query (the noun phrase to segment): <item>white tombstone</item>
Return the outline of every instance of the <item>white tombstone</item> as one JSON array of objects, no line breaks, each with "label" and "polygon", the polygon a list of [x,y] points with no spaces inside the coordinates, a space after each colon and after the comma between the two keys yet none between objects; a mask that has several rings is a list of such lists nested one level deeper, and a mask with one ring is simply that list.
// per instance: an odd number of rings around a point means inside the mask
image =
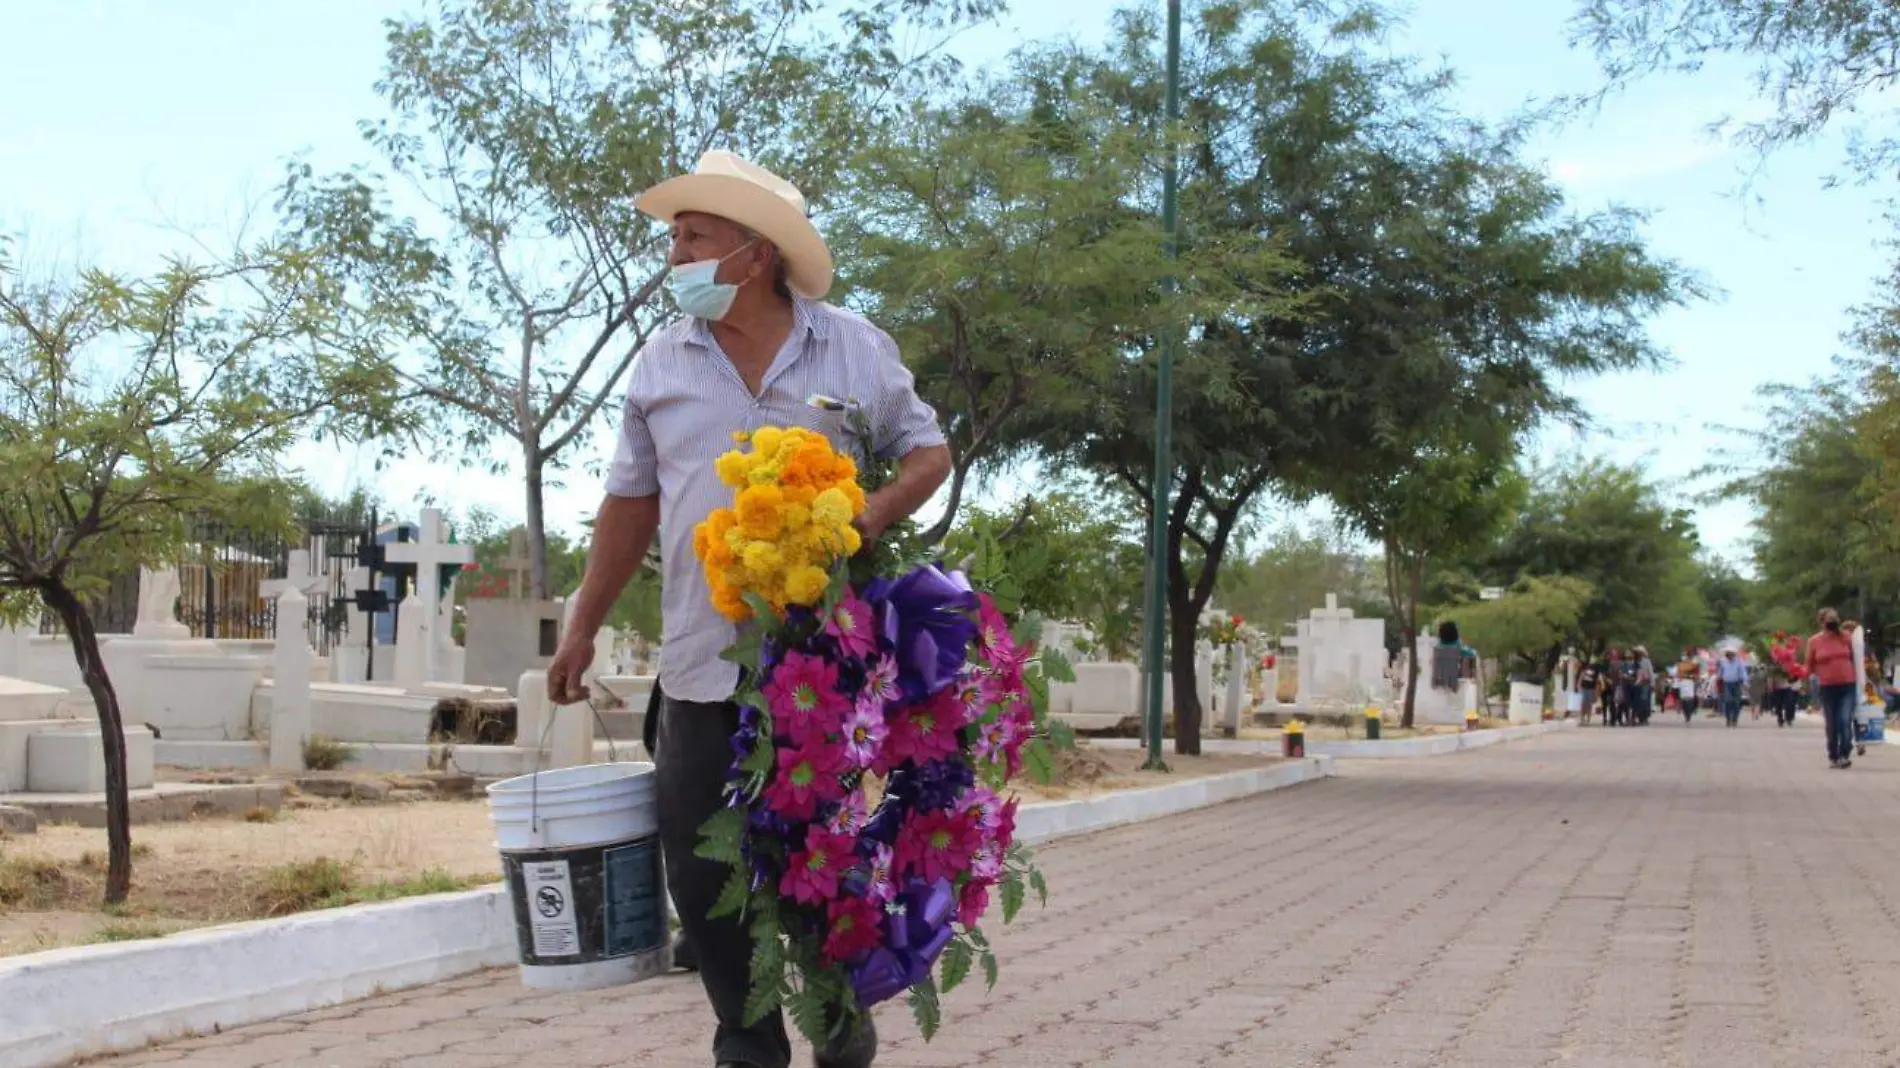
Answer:
[{"label": "white tombstone", "polygon": [[438,617],[436,628],[436,675],[428,681],[450,683],[461,685],[466,681],[466,650],[454,642],[454,615],[455,607],[452,596],[445,596]]},{"label": "white tombstone", "polygon": [[413,593],[399,605],[397,621],[394,674],[395,685],[407,689],[417,688],[430,681],[428,665],[434,650],[430,639],[435,629],[431,621],[432,614],[419,594]]},{"label": "white tombstone", "polygon": [[543,670],[536,669],[525,672],[520,676],[516,690],[516,745],[525,748],[540,748],[548,722],[547,673]]},{"label": "white tombstone", "polygon": [[[391,543],[385,547],[385,559],[390,562],[412,564],[416,566],[415,595],[421,606],[417,641],[421,648],[423,680],[428,681],[437,678],[439,654],[438,643],[439,613],[444,591],[440,581],[439,567],[449,564],[462,565],[474,559],[471,546],[448,543],[440,509],[429,508],[422,511],[418,541]],[[410,616],[406,601],[402,617],[406,620]],[[403,635],[398,633],[398,646],[403,644]]]},{"label": "white tombstone", "polygon": [[304,771],[303,748],[310,734],[311,714],[311,666],[314,655],[308,640],[307,599],[299,589],[293,586],[282,590],[277,597],[277,632],[273,655],[273,666],[269,758],[272,770]]},{"label": "white tombstone", "polygon": [[1248,653],[1243,645],[1236,643],[1228,646],[1228,675],[1223,731],[1224,737],[1237,738],[1242,721],[1242,710],[1246,679],[1250,666]]},{"label": "white tombstone", "polygon": [[260,596],[269,601],[279,601],[282,592],[295,588],[308,598],[324,591],[328,585],[328,576],[318,573],[312,565],[312,555],[305,549],[292,549],[287,555],[286,578],[265,580],[259,584]]},{"label": "white tombstone", "polygon": [[582,675],[582,684],[599,700],[606,695],[596,682],[602,674],[610,675],[615,673],[615,650],[617,635],[612,627],[603,626],[596,634],[594,641],[594,656],[588,668]]},{"label": "white tombstone", "polygon": [[1381,690],[1388,658],[1384,646],[1384,622],[1376,619],[1356,619],[1352,610],[1339,608],[1336,594],[1327,594],[1326,608],[1313,610],[1306,619],[1297,624],[1297,637],[1284,640],[1298,649],[1299,679],[1297,701],[1303,707],[1351,704]]},{"label": "white tombstone", "polygon": [[136,637],[170,641],[190,639],[190,629],[177,621],[175,606],[180,594],[180,581],[176,568],[151,569],[141,567],[140,576],[138,615],[133,632]]},{"label": "white tombstone", "polygon": [[[356,605],[354,598],[358,591],[369,589],[371,574],[367,568],[358,566],[345,575],[343,595],[349,599],[347,621],[343,636],[331,653],[331,677],[334,682],[352,684],[370,681],[366,669],[368,662],[368,651],[375,620],[374,614],[360,610]],[[386,666],[383,675],[389,675]]]}]

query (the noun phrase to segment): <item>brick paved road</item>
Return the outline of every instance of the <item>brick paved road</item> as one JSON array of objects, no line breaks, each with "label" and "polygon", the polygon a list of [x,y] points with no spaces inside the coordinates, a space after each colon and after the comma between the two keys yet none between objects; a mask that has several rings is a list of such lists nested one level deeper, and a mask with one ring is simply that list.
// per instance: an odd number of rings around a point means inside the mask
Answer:
[{"label": "brick paved road", "polygon": [[[1900,881],[1900,849],[1885,813],[1900,794],[1900,751],[1877,752],[1846,773],[1827,770],[1819,730],[1705,724],[1579,732],[1432,760],[1348,764],[1342,777],[1168,821],[1053,845],[1042,854],[1057,899],[1000,935],[1004,980],[994,994],[962,989],[948,1000],[946,1034],[923,1046],[900,1005],[880,1013],[889,1067],[1086,1065],[1092,1068],[1396,1068],[1437,1065],[1483,1068],[1667,1066],[1885,1068],[1900,1062],[1900,930],[1882,900]],[[704,1066],[708,1023],[694,983],[682,977],[591,995],[532,995],[498,972],[104,1061],[100,1065],[299,1066]]]}]

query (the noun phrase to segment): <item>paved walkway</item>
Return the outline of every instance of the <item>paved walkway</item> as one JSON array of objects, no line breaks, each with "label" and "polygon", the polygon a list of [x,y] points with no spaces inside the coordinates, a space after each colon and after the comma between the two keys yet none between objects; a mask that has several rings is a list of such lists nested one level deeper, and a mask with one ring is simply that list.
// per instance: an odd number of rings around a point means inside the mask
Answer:
[{"label": "paved walkway", "polygon": [[[1663,1066],[1882,1068],[1900,1063],[1900,924],[1884,906],[1900,886],[1900,846],[1888,814],[1900,796],[1900,749],[1877,751],[1845,773],[1827,770],[1819,729],[1778,730],[1766,721],[1732,731],[1710,722],[1621,730],[1594,729],[1430,760],[1348,764],[1341,778],[1165,821],[1052,845],[1042,855],[1056,898],[998,935],[1004,978],[994,994],[967,987],[948,998],[945,1033],[924,1046],[900,1003],[880,1012],[887,1067],[1082,1066],[1093,1068],[1407,1068],[1413,1066],[1636,1068]],[[501,971],[99,1062],[103,1065],[293,1066],[639,1066],[705,1068],[709,1022],[693,980],[678,977],[609,992],[557,996],[529,993]]]}]

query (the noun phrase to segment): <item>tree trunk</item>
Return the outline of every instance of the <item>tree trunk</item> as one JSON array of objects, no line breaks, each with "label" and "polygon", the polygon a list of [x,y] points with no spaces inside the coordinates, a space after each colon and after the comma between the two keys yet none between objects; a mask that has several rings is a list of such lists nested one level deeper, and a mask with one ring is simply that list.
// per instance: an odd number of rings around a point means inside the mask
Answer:
[{"label": "tree trunk", "polygon": [[950,483],[948,500],[944,514],[923,534],[921,541],[924,546],[933,548],[941,543],[952,529],[962,501],[971,467],[967,459],[959,456],[954,462]]},{"label": "tree trunk", "polygon": [[1191,608],[1187,591],[1170,582],[1168,623],[1170,635],[1169,663],[1174,697],[1175,751],[1178,755],[1200,755],[1203,717],[1196,670],[1196,642],[1199,614]]},{"label": "tree trunk", "polygon": [[531,599],[541,601],[549,599],[547,547],[544,505],[544,463],[539,454],[538,442],[528,442],[525,449],[524,464],[524,479],[526,490],[525,526],[530,562]]},{"label": "tree trunk", "polygon": [[123,726],[118,700],[105,668],[93,622],[87,609],[62,581],[55,580],[39,588],[40,595],[60,619],[72,645],[83,679],[93,700],[101,730],[106,777],[108,860],[104,905],[122,904],[128,895],[131,881],[131,846],[129,828],[129,794]]}]

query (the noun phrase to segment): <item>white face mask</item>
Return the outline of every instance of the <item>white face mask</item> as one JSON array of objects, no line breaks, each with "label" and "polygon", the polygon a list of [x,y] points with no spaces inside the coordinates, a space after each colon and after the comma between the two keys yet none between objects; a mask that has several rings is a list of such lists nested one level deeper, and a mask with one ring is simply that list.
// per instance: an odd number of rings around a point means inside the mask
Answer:
[{"label": "white face mask", "polygon": [[665,286],[676,305],[684,314],[710,322],[719,321],[729,312],[740,287],[734,284],[719,283],[716,278],[719,267],[727,260],[750,248],[754,242],[749,241],[725,256],[674,266],[669,272]]}]

